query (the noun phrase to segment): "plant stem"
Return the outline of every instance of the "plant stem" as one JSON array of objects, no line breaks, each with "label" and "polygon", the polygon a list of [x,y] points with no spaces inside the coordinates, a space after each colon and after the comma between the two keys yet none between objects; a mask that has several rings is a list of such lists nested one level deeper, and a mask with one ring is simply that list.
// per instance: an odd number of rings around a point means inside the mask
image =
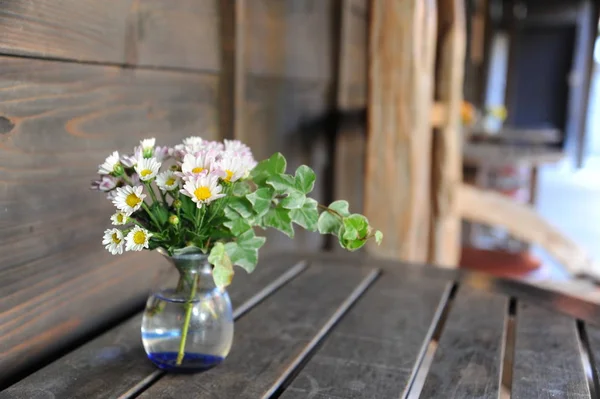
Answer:
[{"label": "plant stem", "polygon": [[154,191],[149,182],[143,182],[143,183],[146,187],[152,198],[153,202],[154,203],[158,202],[156,195]]},{"label": "plant stem", "polygon": [[182,329],[181,338],[178,353],[176,361],[176,365],[181,365],[184,357],[185,352],[185,348],[189,326],[191,318],[193,306],[193,300],[196,295],[198,280],[198,276],[193,276],[191,291],[188,301],[185,306],[186,311],[185,316],[184,323]]},{"label": "plant stem", "polygon": [[150,210],[145,202],[142,202],[142,206],[143,208],[149,216],[155,225],[160,231],[161,227],[161,226],[156,219],[154,215]]},{"label": "plant stem", "polygon": [[343,218],[345,217],[338,212],[330,208],[320,204],[317,204],[318,208],[333,214],[337,216],[341,219],[345,219]]}]

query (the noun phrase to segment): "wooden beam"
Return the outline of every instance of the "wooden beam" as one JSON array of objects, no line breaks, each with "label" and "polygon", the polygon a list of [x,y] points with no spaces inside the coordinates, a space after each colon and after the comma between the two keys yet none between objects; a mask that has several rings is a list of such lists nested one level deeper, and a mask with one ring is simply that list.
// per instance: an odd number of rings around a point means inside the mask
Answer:
[{"label": "wooden beam", "polygon": [[434,134],[433,143],[432,176],[432,223],[429,262],[438,265],[456,267],[459,262],[461,221],[457,210],[456,193],[462,181],[462,149],[461,112],[466,43],[465,5],[463,0],[439,0],[438,41],[438,60],[436,98],[445,109],[445,117],[439,129]]},{"label": "wooden beam", "polygon": [[369,246],[369,250],[376,255],[411,261],[427,261],[429,241],[431,145],[432,137],[430,120],[433,96],[433,72],[436,42],[437,16],[436,2],[432,0],[374,0],[372,4],[370,35],[368,119],[368,131],[365,182],[365,212],[374,226],[382,230],[386,236],[381,246]]},{"label": "wooden beam", "polygon": [[566,270],[575,275],[582,274],[596,278],[600,277],[600,266],[595,264],[584,249],[553,226],[540,215],[530,205],[518,203],[508,197],[498,193],[479,189],[473,186],[462,184],[458,193],[458,210],[463,218],[475,222],[504,228],[516,238],[540,246],[564,266]]}]

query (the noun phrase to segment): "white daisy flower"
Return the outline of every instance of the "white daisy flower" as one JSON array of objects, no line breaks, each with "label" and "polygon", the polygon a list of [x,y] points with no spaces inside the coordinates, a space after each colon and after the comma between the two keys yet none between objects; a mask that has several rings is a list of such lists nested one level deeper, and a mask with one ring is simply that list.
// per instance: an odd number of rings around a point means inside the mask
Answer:
[{"label": "white daisy flower", "polygon": [[217,168],[222,179],[228,182],[234,182],[240,179],[245,177],[248,172],[248,168],[245,159],[241,156],[232,152],[225,152],[221,160],[217,164],[216,168]]},{"label": "white daisy flower", "polygon": [[219,176],[212,174],[205,174],[193,177],[185,183],[184,188],[180,192],[185,195],[190,197],[196,204],[198,208],[201,208],[203,204],[208,204],[217,199],[225,196],[225,194],[221,193],[222,188],[218,183]]},{"label": "white daisy flower", "polygon": [[173,190],[179,187],[179,179],[175,175],[175,173],[171,170],[167,170],[157,175],[156,179],[156,183],[160,190],[164,191],[164,192]]},{"label": "white daisy flower", "polygon": [[155,138],[147,138],[149,139],[144,139],[140,141],[140,145],[142,153],[144,158],[150,158],[153,156],[154,152],[154,148],[156,140]]},{"label": "white daisy flower", "polygon": [[120,167],[120,160],[118,151],[114,151],[110,156],[108,156],[103,164],[99,165],[98,174],[102,175],[106,175],[118,172],[118,168]]},{"label": "white daisy flower", "polygon": [[107,175],[103,175],[100,180],[94,181],[92,182],[91,189],[100,191],[107,192],[112,190],[117,186],[118,180],[112,177]]},{"label": "white daisy flower", "polygon": [[224,141],[224,145],[225,151],[228,151],[243,155],[250,154],[251,154],[251,149],[246,145],[240,141],[238,140],[229,140],[225,139]]},{"label": "white daisy flower", "polygon": [[125,238],[126,243],[125,250],[128,251],[140,251],[148,247],[150,237],[154,235],[147,230],[139,226],[135,226],[127,235]]},{"label": "white daisy flower", "polygon": [[140,180],[144,181],[148,181],[156,177],[161,166],[161,163],[157,162],[154,158],[144,158],[140,159],[135,167],[136,172],[138,173]]},{"label": "white daisy flower", "polygon": [[147,196],[142,193],[143,189],[143,186],[138,186],[134,187],[130,186],[125,186],[116,189],[116,194],[113,200],[113,204],[120,210],[126,213],[130,214],[138,210],[142,206],[144,198]]},{"label": "white daisy flower", "polygon": [[205,141],[204,143],[203,150],[208,151],[215,151],[220,152],[224,151],[224,144],[218,141]]},{"label": "white daisy flower", "polygon": [[168,159],[170,154],[171,150],[169,147],[165,146],[157,146],[154,151],[154,157],[158,162],[162,162]]},{"label": "white daisy flower", "polygon": [[176,161],[181,162],[187,153],[185,145],[181,144],[177,144],[173,148],[169,148],[169,156],[175,159]]},{"label": "white daisy flower", "polygon": [[123,252],[124,239],[123,234],[119,229],[114,228],[105,230],[103,239],[102,243],[109,252],[113,255],[122,254]]},{"label": "white daisy flower", "polygon": [[202,151],[196,156],[192,154],[186,154],[181,167],[182,175],[198,175],[202,173],[207,173],[211,171],[216,157],[217,153],[213,151]]},{"label": "white daisy flower", "polygon": [[111,220],[113,225],[123,225],[127,224],[128,219],[129,215],[128,214],[124,212],[119,211],[117,212],[111,216]]}]

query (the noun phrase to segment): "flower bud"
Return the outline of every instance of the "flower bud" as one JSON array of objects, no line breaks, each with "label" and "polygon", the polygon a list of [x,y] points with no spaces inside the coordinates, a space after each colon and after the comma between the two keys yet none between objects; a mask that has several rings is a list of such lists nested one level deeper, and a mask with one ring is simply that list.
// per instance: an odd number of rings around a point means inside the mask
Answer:
[{"label": "flower bud", "polygon": [[113,168],[113,175],[116,177],[122,176],[124,173],[125,172],[123,166],[119,163],[117,163]]},{"label": "flower bud", "polygon": [[177,200],[179,199],[175,200],[174,200],[172,205],[173,205],[174,208],[177,209],[181,208],[182,204],[181,200]]},{"label": "flower bud", "polygon": [[151,158],[154,154],[154,148],[150,147],[151,148],[144,148],[143,151],[143,158],[147,158],[145,159]]},{"label": "flower bud", "polygon": [[175,225],[174,226],[179,224],[179,218],[175,215],[170,215],[168,220],[171,225]]},{"label": "flower bud", "polygon": [[170,170],[175,171],[180,171],[180,166],[176,164],[169,166],[169,168]]}]

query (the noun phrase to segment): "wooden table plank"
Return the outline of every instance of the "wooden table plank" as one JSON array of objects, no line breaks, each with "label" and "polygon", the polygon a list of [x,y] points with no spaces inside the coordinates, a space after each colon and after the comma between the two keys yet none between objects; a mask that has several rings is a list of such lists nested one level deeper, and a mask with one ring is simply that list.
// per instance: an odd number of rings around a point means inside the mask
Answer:
[{"label": "wooden table plank", "polygon": [[[158,371],[147,358],[142,345],[140,336],[141,314],[127,321],[0,393],[0,399],[29,399],[38,395],[48,395],[48,397],[76,399],[105,398],[114,398],[123,393],[131,390],[136,384]],[[237,274],[229,291],[236,317],[242,314],[275,289],[289,281],[305,268],[306,263],[300,261],[299,257],[289,256],[284,259],[279,257],[273,257],[262,262],[254,273],[249,275],[241,271]],[[270,291],[264,291],[262,287],[269,287]],[[274,285],[268,284],[276,281]]]},{"label": "wooden table plank", "polygon": [[362,291],[374,276],[371,269],[363,268],[340,268],[323,263],[315,262],[304,273],[283,288],[237,322],[233,350],[223,364],[202,374],[193,376],[167,375],[142,394],[139,398],[234,398],[238,399],[267,397],[275,391],[286,375],[290,374],[315,342],[314,337],[324,333],[341,314],[340,310],[351,304],[348,298]]},{"label": "wooden table plank", "polygon": [[468,287],[461,287],[456,295],[440,338],[438,347],[421,393],[421,398],[498,398],[505,325],[508,315],[508,297],[497,294],[472,289]]},{"label": "wooden table plank", "polygon": [[284,392],[280,399],[310,398],[317,399],[334,397],[359,399],[398,398],[410,381],[413,368],[424,352],[432,335],[434,326],[448,297],[450,286],[446,279],[423,279],[421,274],[384,272],[334,329],[323,345]]},{"label": "wooden table plank", "polygon": [[593,378],[595,382],[597,388],[600,389],[600,328],[596,326],[585,323],[585,331],[587,336],[590,360],[591,365],[593,373]]},{"label": "wooden table plank", "polygon": [[589,398],[590,394],[582,362],[581,351],[576,324],[573,318],[561,315],[551,311],[524,303],[520,303],[517,309],[516,336],[511,399],[527,399],[539,397],[564,398]]}]

